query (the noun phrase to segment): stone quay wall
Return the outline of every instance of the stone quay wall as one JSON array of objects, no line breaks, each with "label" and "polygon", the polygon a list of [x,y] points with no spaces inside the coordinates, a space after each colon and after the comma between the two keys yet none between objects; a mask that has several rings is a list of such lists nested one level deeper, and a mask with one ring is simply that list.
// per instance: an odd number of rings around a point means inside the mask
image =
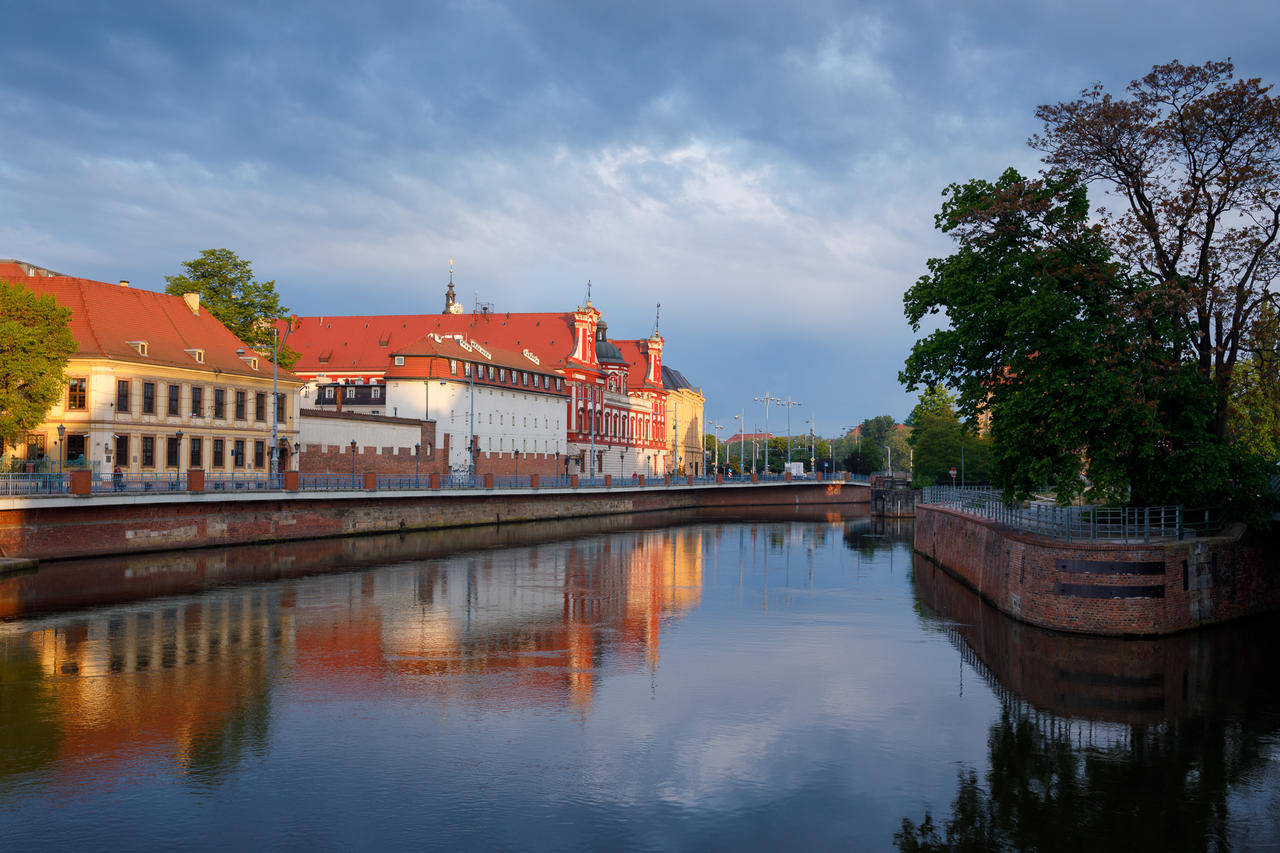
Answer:
[{"label": "stone quay wall", "polygon": [[682,481],[665,486],[564,489],[501,489],[393,491],[266,492],[229,496],[222,493],[198,493],[10,499],[0,501],[0,556],[46,560],[379,533],[707,507],[773,507],[866,505],[867,487],[839,481],[728,485],[693,485]]},{"label": "stone quay wall", "polygon": [[939,506],[923,505],[916,508],[915,549],[967,585],[1002,612],[1034,625],[1070,632],[1114,636],[1145,636],[1169,634],[1257,613],[1280,610],[1280,553],[1273,535],[1248,533],[1239,525],[1219,536],[1147,543],[1069,543],[1042,540],[989,520]]}]

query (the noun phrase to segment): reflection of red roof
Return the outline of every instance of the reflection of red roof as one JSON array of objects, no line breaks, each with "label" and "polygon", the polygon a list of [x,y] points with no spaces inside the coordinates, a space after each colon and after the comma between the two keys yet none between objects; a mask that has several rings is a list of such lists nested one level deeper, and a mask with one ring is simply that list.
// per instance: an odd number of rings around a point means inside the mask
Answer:
[{"label": "reflection of red roof", "polygon": [[[255,369],[237,355],[237,349],[248,347],[203,307],[194,312],[182,297],[126,286],[55,274],[13,261],[0,261],[0,278],[16,283],[35,293],[52,295],[58,304],[72,311],[70,328],[77,344],[76,357],[103,358],[141,364],[167,365],[217,371],[228,374],[269,378],[272,374],[271,362],[263,356]],[[281,369],[278,377],[285,382],[298,380],[294,375]],[[131,342],[146,341],[147,355],[143,356]],[[196,359],[195,350],[202,351],[203,363]]]}]

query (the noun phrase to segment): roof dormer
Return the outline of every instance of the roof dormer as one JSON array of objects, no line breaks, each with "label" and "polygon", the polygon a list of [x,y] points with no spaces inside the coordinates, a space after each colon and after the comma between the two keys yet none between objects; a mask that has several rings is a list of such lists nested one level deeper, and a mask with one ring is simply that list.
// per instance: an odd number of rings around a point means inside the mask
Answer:
[{"label": "roof dormer", "polygon": [[142,356],[149,356],[149,342],[145,340],[134,340],[125,342],[136,350],[138,354]]}]

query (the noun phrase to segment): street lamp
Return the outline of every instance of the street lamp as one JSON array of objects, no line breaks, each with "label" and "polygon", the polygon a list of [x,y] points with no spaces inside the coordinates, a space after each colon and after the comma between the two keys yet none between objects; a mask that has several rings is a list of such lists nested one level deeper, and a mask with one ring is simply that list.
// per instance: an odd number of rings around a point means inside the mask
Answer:
[{"label": "street lamp", "polygon": [[788,433],[787,440],[787,459],[788,465],[791,461],[791,441],[790,412],[791,408],[801,405],[799,402],[794,401],[788,396],[787,400],[784,402],[775,398],[775,404],[787,409],[787,429]]},{"label": "street lamp", "polygon": [[357,441],[353,439],[349,444],[352,464],[352,472],[353,484],[356,474],[356,459],[355,455],[357,446]]},{"label": "street lamp", "polygon": [[[713,423],[712,425],[716,443],[715,444],[715,459],[716,473],[720,474],[719,451],[719,431],[726,427],[717,423]],[[726,450],[726,456],[728,455],[727,448]]]},{"label": "street lamp", "polygon": [[420,451],[421,447],[420,443],[415,443],[414,447],[415,453],[415,487],[419,476],[419,467]]},{"label": "street lamp", "polygon": [[65,451],[65,436],[66,428],[64,424],[59,424],[57,427],[59,438],[58,442],[59,446],[59,474],[63,472]]},{"label": "street lamp", "polygon": [[177,467],[179,474],[181,471],[182,441],[183,431],[179,429],[176,431],[177,453]]},{"label": "street lamp", "polygon": [[739,433],[740,437],[740,454],[739,458],[740,466],[740,473],[745,475],[745,408],[739,415],[735,415],[734,419],[740,421]]},{"label": "street lamp", "polygon": [[[764,397],[754,397],[755,401],[764,403],[766,422],[766,435],[764,457],[766,469],[765,474],[769,474],[768,453],[768,439],[767,437],[769,432],[768,419],[770,404],[779,402],[779,398],[772,398],[767,390]],[[753,453],[753,470],[754,468],[754,451]],[[753,451],[754,449],[754,440],[753,442]]]}]

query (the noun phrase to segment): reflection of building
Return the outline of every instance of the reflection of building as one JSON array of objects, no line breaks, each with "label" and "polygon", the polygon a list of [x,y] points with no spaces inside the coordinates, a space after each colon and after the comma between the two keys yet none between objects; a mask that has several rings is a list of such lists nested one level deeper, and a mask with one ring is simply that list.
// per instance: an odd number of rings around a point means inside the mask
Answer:
[{"label": "reflection of building", "polygon": [[133,774],[138,755],[178,761],[191,775],[225,770],[250,747],[260,746],[266,735],[268,696],[275,667],[272,660],[291,657],[291,630],[272,592],[256,589],[215,593],[179,607],[159,604],[111,611],[99,618],[73,620],[70,624],[33,631],[25,636],[25,650],[4,642],[5,657],[29,653],[40,665],[57,723],[55,759],[67,773],[83,773],[95,780],[108,780],[114,775],[103,768],[122,761]]},{"label": "reflection of building", "polygon": [[[267,470],[270,464],[272,365],[267,357],[249,349],[201,305],[197,293],[178,296],[61,275],[20,261],[0,261],[0,276],[39,294],[49,294],[72,313],[71,328],[77,347],[67,367],[65,395],[48,414],[46,422],[27,436],[19,452],[32,460],[47,455],[65,464],[109,467],[116,465],[129,472]],[[282,470],[288,468],[296,439],[297,395],[301,383],[292,373],[278,372],[280,396],[275,408]]]}]

